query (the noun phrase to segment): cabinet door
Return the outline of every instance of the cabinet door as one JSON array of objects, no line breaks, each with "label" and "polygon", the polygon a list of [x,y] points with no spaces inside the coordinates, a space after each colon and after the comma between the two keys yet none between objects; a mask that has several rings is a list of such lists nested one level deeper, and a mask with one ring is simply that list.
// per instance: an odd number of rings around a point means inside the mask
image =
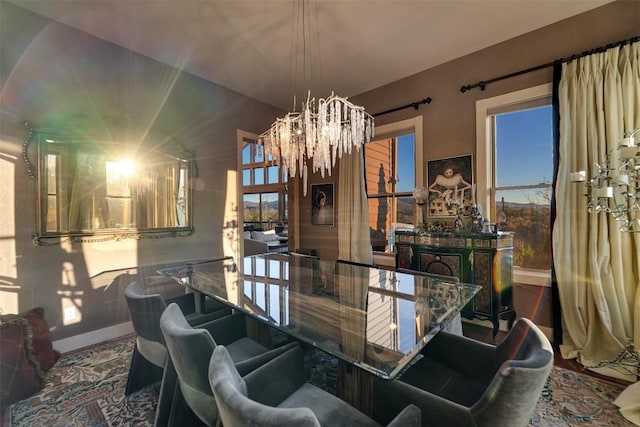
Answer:
[{"label": "cabinet door", "polygon": [[504,250],[497,250],[494,266],[495,270],[493,274],[494,280],[495,281],[494,288],[498,295],[499,312],[513,309],[512,292],[513,292],[512,277],[513,250],[509,248]]},{"label": "cabinet door", "polygon": [[493,253],[490,251],[484,251],[476,250],[473,254],[473,271],[474,279],[473,283],[482,287],[481,289],[474,298],[474,312],[482,314],[493,315],[492,302],[493,285],[492,280]]},{"label": "cabinet door", "polygon": [[447,276],[454,276],[461,280],[464,280],[463,274],[462,258],[462,254],[437,253],[431,252],[419,252],[419,271]]}]

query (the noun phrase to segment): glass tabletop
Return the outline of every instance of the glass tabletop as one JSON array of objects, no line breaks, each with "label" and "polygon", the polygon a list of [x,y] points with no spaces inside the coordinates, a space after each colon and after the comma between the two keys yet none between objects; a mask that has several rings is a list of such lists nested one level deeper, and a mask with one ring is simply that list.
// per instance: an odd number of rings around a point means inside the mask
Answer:
[{"label": "glass tabletop", "polygon": [[382,378],[391,379],[397,376],[432,338],[452,320],[479,290],[479,286],[461,283],[456,278],[405,271],[393,271],[345,263],[322,260],[315,257],[293,254],[268,253],[243,258],[239,266],[230,258],[186,264],[158,271],[164,275],[201,294],[215,298],[256,319],[353,365],[357,366]]}]

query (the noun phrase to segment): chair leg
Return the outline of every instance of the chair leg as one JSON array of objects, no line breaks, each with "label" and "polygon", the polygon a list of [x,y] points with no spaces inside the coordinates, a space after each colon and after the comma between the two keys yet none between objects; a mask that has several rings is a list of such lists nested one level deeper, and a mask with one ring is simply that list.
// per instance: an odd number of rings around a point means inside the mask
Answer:
[{"label": "chair leg", "polygon": [[167,358],[163,374],[158,400],[158,404],[156,410],[156,414],[154,423],[154,427],[166,427],[170,425],[172,407],[174,398],[179,392],[177,378],[177,374],[170,358]]},{"label": "chair leg", "polygon": [[145,387],[158,382],[161,381],[163,369],[151,363],[138,352],[137,347],[135,347],[131,359],[125,392],[127,396]]},{"label": "chair leg", "polygon": [[206,427],[206,426],[191,409],[188,404],[184,399],[178,381],[176,381],[172,398],[170,415],[169,417],[168,426],[173,427],[180,427],[184,426],[195,427]]}]

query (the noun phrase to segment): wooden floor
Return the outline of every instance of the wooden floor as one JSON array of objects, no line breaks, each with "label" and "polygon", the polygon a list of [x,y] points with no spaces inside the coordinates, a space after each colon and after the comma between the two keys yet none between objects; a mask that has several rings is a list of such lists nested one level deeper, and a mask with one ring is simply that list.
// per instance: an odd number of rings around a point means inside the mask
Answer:
[{"label": "wooden floor", "polygon": [[[601,375],[593,372],[586,369],[574,359],[563,359],[557,348],[554,352],[554,365],[558,367],[577,372],[618,384],[625,385],[629,385],[632,383],[626,381]],[[463,334],[468,337],[491,344],[493,344],[492,331],[490,324],[486,327],[468,322],[463,322]],[[499,331],[495,341],[498,342],[503,339],[506,334],[504,331]]]}]

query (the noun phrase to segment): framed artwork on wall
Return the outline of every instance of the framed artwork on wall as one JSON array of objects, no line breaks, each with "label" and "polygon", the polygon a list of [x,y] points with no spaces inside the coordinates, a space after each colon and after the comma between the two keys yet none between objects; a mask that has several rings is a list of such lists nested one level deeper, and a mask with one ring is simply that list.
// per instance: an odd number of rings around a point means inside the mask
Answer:
[{"label": "framed artwork on wall", "polygon": [[334,226],[334,183],[325,183],[323,184],[311,184],[312,217],[311,221],[312,225]]},{"label": "framed artwork on wall", "polygon": [[427,162],[427,172],[429,196],[427,206],[427,217],[451,217],[456,216],[457,209],[460,207],[463,215],[470,215],[472,201],[473,199],[472,191],[473,177],[473,169],[472,154],[462,156],[433,160]]}]

